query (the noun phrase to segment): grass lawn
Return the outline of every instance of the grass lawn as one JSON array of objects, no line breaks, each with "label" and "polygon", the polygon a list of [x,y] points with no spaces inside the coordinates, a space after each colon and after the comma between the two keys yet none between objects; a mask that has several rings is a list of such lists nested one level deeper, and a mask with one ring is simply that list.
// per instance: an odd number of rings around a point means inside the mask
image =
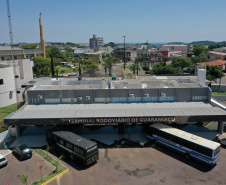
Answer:
[{"label": "grass lawn", "polygon": [[[40,185],[51,179],[61,173],[67,169],[67,168],[60,164],[59,163],[57,172],[54,172],[54,171],[48,175],[42,178],[42,181],[41,179],[38,181],[32,184],[33,185]],[[53,165],[56,166],[56,160],[54,159],[50,156],[48,155],[47,157],[47,153],[40,149],[32,149],[45,159]]]},{"label": "grass lawn", "polygon": [[17,104],[13,104],[11,105],[6,107],[0,108],[0,133],[8,129],[7,128],[3,128],[1,127],[5,124],[4,123],[3,119],[9,115],[11,113],[16,111],[17,109]]},{"label": "grass lawn", "polygon": [[[59,73],[62,74],[64,74],[60,71],[64,70],[64,73],[69,73],[73,72],[73,68],[64,67],[60,67],[59,69]],[[75,68],[74,67],[74,69],[75,69]]]},{"label": "grass lawn", "polygon": [[219,92],[221,93],[216,92],[212,92],[212,95],[226,95],[226,92]]}]

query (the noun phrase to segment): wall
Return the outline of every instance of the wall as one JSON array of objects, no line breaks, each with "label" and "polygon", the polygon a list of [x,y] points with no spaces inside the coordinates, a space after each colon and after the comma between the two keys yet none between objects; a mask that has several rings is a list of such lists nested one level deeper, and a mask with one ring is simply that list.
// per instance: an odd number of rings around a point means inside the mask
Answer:
[{"label": "wall", "polygon": [[16,103],[16,96],[15,83],[14,78],[13,67],[7,67],[5,68],[0,68],[0,79],[3,79],[3,85],[0,85],[0,107],[3,107],[8,106],[12,104]]},{"label": "wall", "polygon": [[[35,104],[39,103],[43,104],[48,103],[96,103],[94,102],[98,100],[96,98],[98,98],[99,103],[116,102],[120,101],[120,97],[123,102],[128,102],[134,98],[129,97],[132,95],[135,99],[131,101],[142,102],[148,102],[152,101],[156,102],[173,101],[180,102],[203,101],[208,101],[211,95],[209,87],[200,87],[198,88],[164,88],[142,89],[90,89],[84,90],[86,89],[74,90],[35,90],[29,89],[27,92],[27,101],[31,104]],[[145,94],[149,94],[147,96],[157,98],[153,100],[144,101]],[[42,99],[38,99],[38,95],[41,95]],[[85,99],[88,95],[90,99]],[[80,101],[78,97],[83,97]]]}]

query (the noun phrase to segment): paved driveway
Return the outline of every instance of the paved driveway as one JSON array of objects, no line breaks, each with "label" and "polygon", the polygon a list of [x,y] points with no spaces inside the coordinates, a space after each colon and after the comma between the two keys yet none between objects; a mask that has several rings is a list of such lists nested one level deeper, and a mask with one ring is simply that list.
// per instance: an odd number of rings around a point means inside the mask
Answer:
[{"label": "paved driveway", "polygon": [[155,146],[154,148],[128,148],[106,149],[100,149],[100,159],[96,164],[86,169],[82,169],[75,165],[69,165],[64,163],[69,169],[69,171],[57,179],[49,183],[49,185],[72,185],[76,184],[83,185],[134,185],[144,184],[147,185],[153,184],[154,185],[179,185],[183,184],[187,185],[191,184],[208,185],[226,184],[225,168],[226,160],[226,149],[222,149],[221,153],[221,157],[217,164],[213,169],[194,161],[188,161],[182,156],[178,154],[159,146]]},{"label": "paved driveway", "polygon": [[21,161],[16,158],[13,154],[11,154],[7,156],[6,157],[8,161],[8,165],[0,168],[0,185],[7,185],[5,184],[14,185],[23,185],[17,177],[20,173],[24,173],[24,174],[28,175],[28,184],[31,184],[41,178],[41,174],[39,170],[39,166],[42,165],[43,165],[42,174],[43,177],[52,172],[53,170],[53,168],[43,161],[33,153],[33,154],[32,158],[25,160]]}]

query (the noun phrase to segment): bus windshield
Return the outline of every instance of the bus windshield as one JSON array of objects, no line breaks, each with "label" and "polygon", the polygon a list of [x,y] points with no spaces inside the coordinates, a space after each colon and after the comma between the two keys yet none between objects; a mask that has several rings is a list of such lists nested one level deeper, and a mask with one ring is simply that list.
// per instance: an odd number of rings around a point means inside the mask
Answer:
[{"label": "bus windshield", "polygon": [[220,151],[221,147],[217,147],[219,148],[215,149],[214,154],[215,157]]}]

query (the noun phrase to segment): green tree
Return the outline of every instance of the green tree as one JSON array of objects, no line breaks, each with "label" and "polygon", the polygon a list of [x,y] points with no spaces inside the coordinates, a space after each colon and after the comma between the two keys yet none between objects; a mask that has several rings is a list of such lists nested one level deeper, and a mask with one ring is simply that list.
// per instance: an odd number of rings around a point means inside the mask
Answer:
[{"label": "green tree", "polygon": [[88,60],[88,65],[86,69],[88,73],[89,73],[91,77],[94,77],[96,72],[98,69],[98,65],[97,65],[100,61],[98,57],[94,56],[92,58],[91,56]]},{"label": "green tree", "polygon": [[190,67],[192,64],[191,58],[187,57],[184,57],[180,56],[175,58],[174,59],[172,63],[172,67],[178,67],[182,68],[182,69],[186,67]]},{"label": "green tree", "polygon": [[198,45],[194,45],[193,48],[193,52],[195,56],[198,56],[202,53],[206,53],[205,47],[200,44],[196,44]]},{"label": "green tree", "polygon": [[26,49],[33,49],[37,48],[38,44],[26,44],[21,46],[23,47],[21,48]]},{"label": "green tree", "polygon": [[[84,57],[81,56],[78,58],[73,59],[72,63],[73,61],[73,64],[78,63],[79,65],[79,77],[81,77],[81,70],[83,66],[84,61]],[[82,63],[82,67],[81,65]]]},{"label": "green tree", "polygon": [[51,62],[49,58],[43,58],[42,56],[38,56],[33,59],[34,63],[34,69],[33,67],[34,75],[35,73],[38,78],[41,75],[47,76],[50,75],[50,62]]},{"label": "green tree", "polygon": [[73,49],[71,47],[67,46],[63,49],[65,50],[65,54],[67,58],[67,60],[73,58]]},{"label": "green tree", "polygon": [[206,62],[210,61],[209,56],[207,54],[203,53],[202,53],[197,56],[191,58],[192,62],[195,64],[199,63]]},{"label": "green tree", "polygon": [[105,68],[105,72],[106,74],[106,69],[110,70],[109,71],[109,76],[112,76],[112,70],[113,64],[115,64],[116,63],[118,59],[113,57],[114,56],[108,55],[106,59],[104,60],[105,62],[104,66]]},{"label": "green tree", "polygon": [[27,182],[28,176],[24,175],[26,174],[20,173],[17,177],[19,178],[22,183],[27,185]]},{"label": "green tree", "polygon": [[129,68],[133,73],[135,75],[137,65],[135,64],[133,64],[129,66]]},{"label": "green tree", "polygon": [[55,172],[59,171],[58,170],[58,166],[60,165],[60,160],[61,160],[63,156],[62,155],[58,158],[57,159],[55,162],[55,166],[56,168]]},{"label": "green tree", "polygon": [[220,68],[221,67],[215,66],[211,66],[207,65],[206,68],[207,72],[206,73],[206,78],[211,81],[216,81],[216,79],[220,79],[225,76],[224,75],[224,74]]},{"label": "green tree", "polygon": [[62,56],[59,48],[55,47],[51,47],[51,48],[48,54],[51,59],[51,67],[52,77],[56,76],[55,75],[54,66],[55,68],[54,63],[54,58],[61,58],[61,56]]},{"label": "green tree", "polygon": [[116,44],[114,42],[111,42],[107,44],[113,48],[113,50],[116,46]]}]

